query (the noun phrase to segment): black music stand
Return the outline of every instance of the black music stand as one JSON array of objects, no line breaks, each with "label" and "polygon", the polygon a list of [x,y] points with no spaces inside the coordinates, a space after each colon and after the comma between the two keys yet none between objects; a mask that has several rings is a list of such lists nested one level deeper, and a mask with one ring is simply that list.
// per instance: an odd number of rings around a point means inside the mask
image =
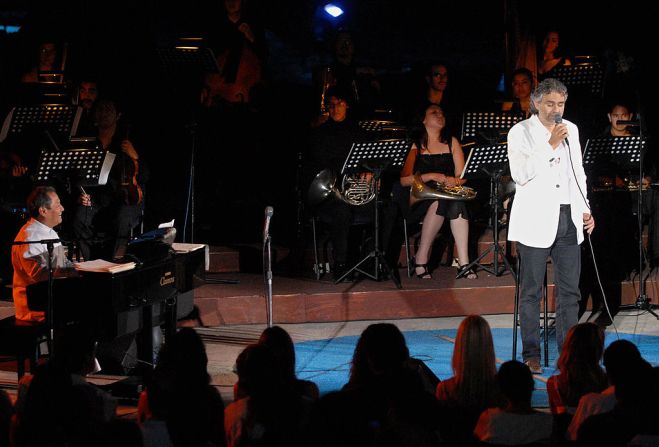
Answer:
[{"label": "black music stand", "polygon": [[[485,173],[490,177],[490,193],[491,225],[493,229],[493,241],[490,247],[458,273],[456,279],[466,275],[473,266],[477,266],[496,276],[501,276],[506,269],[510,271],[513,277],[516,277],[515,273],[508,261],[504,250],[499,244],[498,199],[499,195],[498,190],[501,176],[508,164],[507,149],[507,143],[487,146],[480,146],[472,148],[465,164],[461,178],[476,178]],[[483,265],[479,261],[493,251],[493,263],[492,268]],[[503,270],[499,265],[499,257],[501,253],[503,261]]]},{"label": "black music stand", "polygon": [[[156,52],[162,71],[171,78],[179,80],[182,85],[196,85],[195,82],[201,73],[216,73],[220,71],[217,61],[211,49],[203,46],[203,38],[184,38],[179,40],[179,45],[169,48],[157,48]],[[186,211],[183,228],[183,242],[194,243],[195,211],[195,169],[196,147],[196,132],[197,124],[192,111],[191,118],[186,127],[190,134],[190,152],[188,192],[186,202]],[[198,103],[198,91],[194,90],[182,95],[189,97],[190,104]],[[190,219],[190,239],[187,239],[188,215]]]},{"label": "black music stand", "polygon": [[63,136],[67,139],[76,134],[82,110],[79,106],[64,104],[36,104],[34,105],[24,105],[14,107],[8,114],[5,119],[0,135],[0,142],[3,142],[9,135],[20,135],[32,131],[35,127],[47,130]]},{"label": "black music stand", "polygon": [[[524,119],[524,115],[520,112],[499,111],[497,112],[467,112],[463,114],[462,133],[462,140],[475,139],[483,131],[494,131],[501,135],[506,135],[509,129],[518,122]],[[492,141],[491,144],[497,143]]]},{"label": "black music stand", "polygon": [[626,137],[607,137],[588,140],[584,151],[583,160],[584,168],[591,167],[595,168],[602,165],[614,166],[629,173],[633,169],[638,168],[639,186],[637,202],[638,232],[638,246],[639,264],[638,268],[639,280],[639,292],[634,307],[648,312],[659,320],[659,315],[652,310],[649,297],[645,294],[645,280],[643,276],[643,253],[642,230],[642,200],[643,160],[646,143],[646,139],[641,136],[630,136]]},{"label": "black music stand", "polygon": [[[375,185],[374,228],[374,249],[367,255],[334,282],[339,283],[355,270],[370,278],[379,281],[380,267],[388,274],[398,289],[403,288],[397,276],[391,272],[391,268],[387,265],[384,255],[380,248],[379,221],[379,183],[382,173],[386,170],[392,168],[402,168],[412,142],[406,139],[386,139],[367,142],[353,143],[342,170],[342,174],[358,172],[365,169],[373,173],[373,180]],[[375,260],[373,273],[362,270],[361,266],[371,259]]]},{"label": "black music stand", "polygon": [[109,173],[115,158],[115,154],[101,149],[74,149],[57,152],[42,151],[36,173],[36,180],[41,181],[48,180],[54,176],[60,174],[69,174],[74,172],[79,175],[78,180],[82,186],[105,185],[107,181]]},{"label": "black music stand", "polygon": [[568,87],[572,87],[587,91],[594,96],[601,94],[603,89],[604,76],[604,72],[598,63],[588,63],[586,64],[572,65],[568,65],[555,68],[551,73],[551,77],[555,78],[559,80]]}]

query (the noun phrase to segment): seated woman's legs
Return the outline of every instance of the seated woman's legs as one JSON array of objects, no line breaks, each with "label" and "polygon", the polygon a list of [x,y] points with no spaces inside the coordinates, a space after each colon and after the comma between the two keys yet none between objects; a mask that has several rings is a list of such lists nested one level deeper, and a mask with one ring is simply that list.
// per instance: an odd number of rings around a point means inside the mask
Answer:
[{"label": "seated woman's legs", "polygon": [[469,263],[468,244],[469,221],[461,216],[450,221],[450,226],[455,241],[455,245],[458,253],[458,257],[459,265],[465,265]]},{"label": "seated woman's legs", "polygon": [[[465,266],[469,264],[468,242],[469,232],[469,221],[461,215],[455,219],[450,220],[451,230],[455,241],[455,245],[458,253],[459,272],[461,273],[461,267]],[[473,279],[477,278],[477,274],[471,269],[463,275],[469,279]]]},{"label": "seated woman's legs", "polygon": [[429,258],[430,249],[438,232],[441,228],[444,222],[444,217],[436,214],[438,203],[436,200],[428,209],[424,217],[419,245],[415,255],[415,262],[417,266],[415,269],[415,273],[419,276],[423,277],[427,273],[427,269],[426,265]]}]

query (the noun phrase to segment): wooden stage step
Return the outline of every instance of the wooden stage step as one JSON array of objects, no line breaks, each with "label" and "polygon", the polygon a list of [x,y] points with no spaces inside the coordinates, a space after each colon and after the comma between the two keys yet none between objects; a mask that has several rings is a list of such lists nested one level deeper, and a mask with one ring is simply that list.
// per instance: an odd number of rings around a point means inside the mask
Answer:
[{"label": "wooden stage step", "polygon": [[[515,289],[513,279],[509,271],[498,277],[481,270],[478,279],[455,279],[456,270],[448,267],[440,267],[433,272],[433,280],[408,279],[405,269],[400,270],[403,288],[398,290],[391,280],[377,282],[370,279],[364,279],[358,282],[335,284],[328,278],[317,281],[312,278],[279,276],[275,273],[273,280],[273,318],[275,323],[296,323],[416,318],[425,318],[474,314],[500,314],[513,312],[514,294]],[[265,289],[262,275],[240,273],[231,275],[217,275],[216,278],[224,276],[239,280],[240,284],[205,284],[195,290],[195,302],[204,326],[266,323]],[[622,304],[634,304],[637,295],[638,279],[633,282],[627,281],[622,283]],[[646,283],[646,290],[652,302],[656,303],[657,280],[654,272]],[[550,265],[549,306],[553,309],[553,283]]]}]

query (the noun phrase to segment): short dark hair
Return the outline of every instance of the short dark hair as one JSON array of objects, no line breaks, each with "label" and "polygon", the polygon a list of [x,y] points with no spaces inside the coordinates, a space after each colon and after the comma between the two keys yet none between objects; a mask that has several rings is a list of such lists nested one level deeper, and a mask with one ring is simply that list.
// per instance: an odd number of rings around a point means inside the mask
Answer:
[{"label": "short dark hair", "polygon": [[30,216],[35,218],[39,216],[39,208],[44,207],[50,209],[52,202],[51,198],[49,194],[52,193],[56,193],[55,188],[48,186],[38,186],[30,193],[27,199],[27,203],[28,209]]},{"label": "short dark hair", "polygon": [[501,365],[497,374],[497,382],[501,392],[509,401],[517,403],[530,403],[534,386],[534,380],[531,372],[529,368],[521,362],[514,360],[510,360]]}]

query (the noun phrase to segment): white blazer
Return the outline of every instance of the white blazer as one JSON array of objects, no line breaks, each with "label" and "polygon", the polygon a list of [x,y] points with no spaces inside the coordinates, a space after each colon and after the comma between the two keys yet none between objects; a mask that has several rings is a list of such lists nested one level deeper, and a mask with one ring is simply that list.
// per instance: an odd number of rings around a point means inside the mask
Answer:
[{"label": "white blazer", "polygon": [[[516,184],[516,190],[509,221],[508,240],[518,241],[525,245],[540,248],[547,248],[553,244],[558,227],[561,199],[560,191],[557,186],[559,182],[559,169],[549,161],[555,157],[555,152],[549,143],[550,133],[541,122],[536,114],[512,127],[508,134],[508,156],[512,178]],[[572,220],[577,230],[577,240],[580,245],[583,241],[583,213],[590,213],[586,187],[586,177],[582,163],[582,157],[577,125],[563,119],[568,131],[569,153],[574,170],[568,165],[568,183]]]}]

